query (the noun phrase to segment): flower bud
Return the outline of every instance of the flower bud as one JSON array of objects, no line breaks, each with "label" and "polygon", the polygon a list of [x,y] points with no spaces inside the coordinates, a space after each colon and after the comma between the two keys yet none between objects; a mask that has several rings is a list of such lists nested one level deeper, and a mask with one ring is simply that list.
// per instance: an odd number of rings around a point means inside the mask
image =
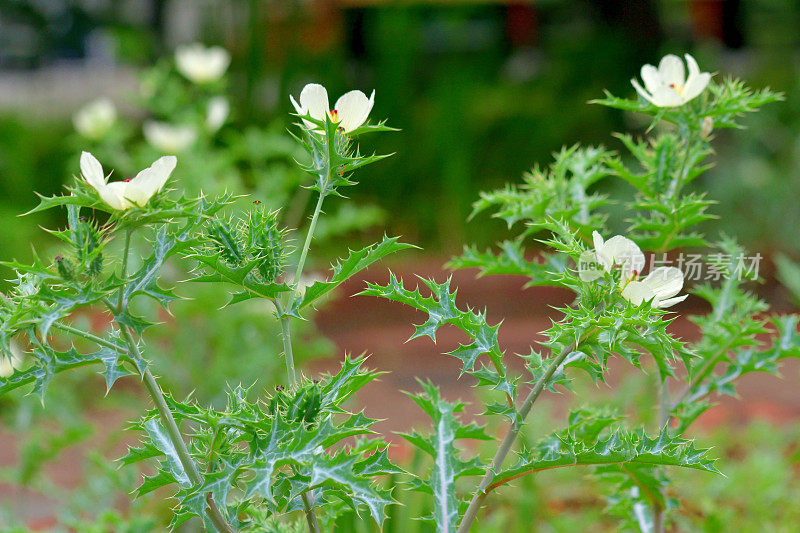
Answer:
[{"label": "flower bud", "polygon": [[282,273],[285,266],[286,254],[286,247],[283,241],[285,231],[279,227],[276,212],[268,212],[258,208],[250,211],[246,227],[249,252],[253,257],[258,259],[257,269],[262,278],[269,283],[274,282]]},{"label": "flower bud", "polygon": [[59,254],[54,257],[59,275],[66,281],[73,280],[75,276],[75,272],[74,265],[70,261]]},{"label": "flower bud", "polygon": [[707,139],[713,131],[714,124],[713,120],[710,116],[706,116],[701,123],[701,135],[703,139]]}]

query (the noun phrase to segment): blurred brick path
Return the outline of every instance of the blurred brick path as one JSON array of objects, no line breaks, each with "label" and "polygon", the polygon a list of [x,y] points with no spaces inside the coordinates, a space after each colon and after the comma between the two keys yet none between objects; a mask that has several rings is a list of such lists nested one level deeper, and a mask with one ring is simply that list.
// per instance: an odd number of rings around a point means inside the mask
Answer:
[{"label": "blurred brick path", "polygon": [[[396,431],[405,431],[412,425],[426,426],[428,422],[420,409],[402,391],[419,391],[416,377],[430,379],[441,388],[446,399],[473,400],[473,394],[469,375],[458,380],[460,361],[444,354],[468,339],[454,327],[445,327],[439,330],[435,344],[427,337],[406,341],[414,331],[413,325],[424,322],[426,314],[397,303],[372,297],[352,296],[364,288],[366,281],[384,283],[389,279],[386,268],[378,265],[358,280],[351,280],[342,286],[339,297],[323,306],[316,320],[320,329],[337,344],[339,354],[371,354],[367,366],[388,373],[364,389],[358,399],[368,415],[382,420],[375,428],[389,436]],[[468,304],[477,309],[487,309],[489,325],[502,321],[498,337],[512,368],[521,369],[520,360],[511,354],[527,353],[556,315],[550,307],[570,304],[571,292],[548,288],[523,289],[524,279],[510,276],[490,276],[475,280],[475,270],[451,272],[442,270],[440,262],[415,263],[410,272],[441,282],[452,274],[451,287],[458,289],[457,304],[461,308]],[[744,423],[757,417],[779,423],[800,420],[800,366],[796,360],[783,363],[782,377],[761,373],[746,375],[736,383],[741,399],[727,396],[715,399],[719,404],[705,413],[697,423],[701,426]],[[608,384],[611,388],[632,367],[626,362],[613,357],[609,362]],[[672,326],[674,333],[690,341],[698,336],[696,327],[687,320],[678,318]],[[692,296],[677,309],[685,314],[707,312],[704,302]],[[314,363],[311,370],[336,371],[340,357]],[[557,406],[570,401],[570,395],[546,393]],[[404,273],[405,288],[412,288],[420,281],[412,274]]]}]

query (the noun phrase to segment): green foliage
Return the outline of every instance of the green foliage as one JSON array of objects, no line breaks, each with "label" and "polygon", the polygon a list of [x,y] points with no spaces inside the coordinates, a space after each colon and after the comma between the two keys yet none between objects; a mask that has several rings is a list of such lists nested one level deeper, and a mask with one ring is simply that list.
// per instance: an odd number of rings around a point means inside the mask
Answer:
[{"label": "green foliage", "polygon": [[459,451],[455,444],[456,439],[491,440],[482,428],[473,423],[466,425],[459,421],[456,414],[464,410],[465,403],[449,403],[441,398],[439,389],[429,382],[421,382],[424,392],[414,395],[409,395],[432,420],[434,430],[432,434],[424,436],[416,432],[400,435],[413,445],[431,457],[434,461],[427,478],[415,477],[413,488],[428,494],[433,498],[433,514],[423,519],[435,524],[437,532],[455,532],[459,518],[459,510],[460,500],[456,493],[456,480],[464,476],[480,475],[483,471],[483,465],[478,457],[465,461],[459,458]]},{"label": "green foliage", "polygon": [[206,494],[212,493],[216,502],[226,503],[232,521],[239,520],[244,528],[253,525],[247,515],[256,517],[277,515],[297,509],[301,493],[312,492],[319,506],[328,503],[362,509],[379,524],[385,519],[385,507],[392,502],[390,492],[374,482],[377,477],[402,472],[389,462],[384,445],[377,439],[361,439],[342,447],[344,439],[371,434],[374,421],[361,413],[353,414],[341,409],[342,402],[380,374],[362,368],[364,359],[345,358],[339,373],[320,380],[305,380],[290,388],[280,387],[264,400],[248,401],[248,390],[237,388],[229,391],[227,408],[219,411],[202,407],[196,402],[180,402],[169,399],[170,408],[177,420],[191,421],[195,428],[191,435],[195,444],[192,455],[204,471],[202,484],[191,484],[172,445],[158,421],[158,412],[151,412],[137,425],[146,436],[142,446],[131,448],[121,462],[128,464],[152,458],[160,460],[156,475],[146,477],[137,490],[139,496],[167,485],[177,485],[179,506],[176,512],[176,524],[194,515],[203,516]]},{"label": "green foliage", "polygon": [[658,107],[641,98],[634,100],[616,97],[607,91],[604,98],[591,101],[592,103],[626,111],[632,111],[653,117],[653,124],[662,121],[668,122],[680,127],[686,127],[699,130],[703,118],[710,117],[715,128],[736,128],[741,127],[737,120],[747,113],[752,113],[767,104],[783,100],[783,95],[767,88],[756,90],[749,89],[741,80],[728,77],[718,83],[712,82],[705,93],[683,106],[669,107]]},{"label": "green foliage", "polygon": [[[473,342],[460,346],[447,354],[462,360],[462,375],[466,373],[476,378],[478,386],[487,386],[502,393],[506,400],[506,405],[500,404],[487,407],[491,410],[501,412],[512,418],[516,416],[512,406],[516,393],[516,381],[508,377],[498,339],[499,324],[491,326],[487,323],[486,313],[477,312],[471,309],[461,310],[456,307],[455,300],[456,291],[450,292],[450,279],[440,284],[432,280],[421,279],[432,293],[429,297],[422,296],[418,287],[411,291],[404,288],[402,282],[391,272],[389,283],[385,286],[369,283],[361,295],[369,295],[393,300],[426,312],[429,318],[422,324],[414,326],[416,330],[411,339],[428,335],[435,343],[437,329],[448,324],[457,327],[469,336]],[[487,355],[489,366],[480,358]]]},{"label": "green foliage", "polygon": [[[643,430],[631,431],[617,424],[619,417],[587,409],[570,412],[568,427],[542,439],[531,449],[522,450],[518,455],[516,465],[496,473],[495,480],[486,490],[492,490],[522,476],[546,470],[571,466],[602,466],[599,473],[606,474],[616,469],[625,474],[629,469],[635,472],[644,471],[655,465],[686,467],[718,473],[713,460],[707,458],[707,450],[697,450],[691,442],[671,435],[664,429],[654,437],[648,437]],[[644,485],[642,491],[658,492],[658,487]]]},{"label": "green foliage", "polygon": [[[142,444],[131,448],[121,463],[156,463],[136,491],[137,498],[173,490],[172,529],[191,519],[217,531],[293,530],[301,511],[312,531],[358,523],[380,528],[393,517],[391,484],[406,474],[388,460],[388,445],[374,433],[375,419],[348,409],[345,402],[380,374],[363,368],[364,358],[345,357],[338,374],[314,379],[296,371],[291,323],[306,309],[379,259],[412,247],[388,236],[333,263],[328,279],[305,285],[303,274],[327,198],[356,183],[352,172],[387,156],[362,155],[356,140],[360,134],[391,130],[381,122],[345,132],[332,112],[319,119],[298,115],[299,168],[313,177],[305,190],[317,192],[314,212],[305,228],[299,227],[310,196],[285,193],[292,179],[279,179],[269,205],[234,211],[233,193],[211,198],[160,191],[129,209],[114,210],[80,177],[62,196],[42,196],[35,212],[66,205],[67,228],[51,232],[65,250],[51,259],[6,263],[17,275],[0,304],[0,346],[4,354],[0,394],[25,386],[41,399],[57,373],[100,363],[108,392],[123,375],[138,375],[155,405],[133,427],[142,434]],[[478,268],[482,275],[521,275],[531,284],[569,288],[575,299],[556,308],[550,326],[534,335],[521,374],[507,361],[498,336],[500,324],[489,325],[486,311],[458,307],[450,278],[441,284],[424,278],[425,288],[406,289],[393,273],[386,285],[370,283],[361,294],[393,300],[422,311],[426,317],[410,338],[429,336],[435,343],[440,327],[454,326],[470,339],[447,353],[461,360],[461,370],[488,392],[484,415],[508,426],[491,462],[481,454],[466,458],[456,441],[493,441],[480,425],[459,421],[467,404],[446,402],[433,384],[422,381],[423,393],[411,397],[433,421],[432,431],[402,435],[432,463],[429,471],[415,464],[411,487],[429,499],[417,515],[441,531],[469,531],[490,492],[511,482],[529,483],[533,473],[586,465],[610,492],[608,510],[642,531],[664,533],[668,512],[677,509],[664,467],[716,473],[715,459],[681,435],[710,404],[712,394],[735,394],[735,379],[755,371],[776,373],[781,359],[800,356],[799,316],[768,317],[766,305],[746,290],[745,283],[758,277],[744,265],[742,248],[726,237],[706,263],[722,280],[692,290],[712,306],[711,314],[692,318],[702,334],[699,341],[686,344],[669,329],[674,318],[663,308],[682,302],[684,274],[655,268],[644,278],[641,248],[662,253],[707,245],[698,225],[710,219],[711,199],[689,189],[709,166],[711,133],[715,127],[735,127],[738,117],[780,97],[768,90],[753,92],[736,80],[712,84],[685,105],[663,108],[610,96],[598,103],[651,116],[654,124],[643,139],[618,136],[630,158],[599,148],[564,148],[547,169],[533,168],[520,185],[482,194],[472,215],[488,212],[505,222],[512,236],[483,253],[470,246],[450,266]],[[257,394],[255,386],[230,387],[221,408],[201,397],[178,401],[155,377],[151,330],[178,297],[165,267],[186,258],[198,268],[193,280],[232,294],[229,303],[261,301],[276,317],[263,321],[268,331],[281,334],[287,381],[270,394]],[[194,127],[192,139],[176,150],[187,154],[187,173],[198,172],[195,184],[236,182],[235,193],[249,188],[240,171],[242,159],[258,159],[259,132],[216,139],[218,127],[209,126],[206,107],[225,82],[198,83],[196,101],[188,97],[186,81],[166,62],[151,73],[144,87],[152,115]],[[609,410],[593,407],[572,411],[565,429],[549,432],[518,451],[513,465],[506,461],[542,393],[572,387],[578,369],[595,384],[604,382],[610,357],[621,357],[643,372],[653,367],[651,390],[658,390],[656,431],[648,431],[649,419],[626,422]],[[616,176],[633,187],[629,235],[603,239],[610,199],[600,191],[602,181]],[[80,320],[83,312],[103,315],[109,323],[95,333]],[[53,442],[44,458],[85,435],[79,432]],[[687,369],[686,381],[675,397],[673,384],[679,363]],[[305,229],[303,244],[292,248],[288,231]],[[466,501],[463,488],[472,476],[482,477]],[[328,219],[328,229],[359,227],[351,222]],[[277,140],[277,160],[296,155]],[[108,138],[105,149],[132,139]],[[186,266],[175,268],[173,278],[186,278]],[[541,259],[533,256],[534,246],[548,249]],[[148,153],[133,151],[130,163]],[[32,472],[42,466],[29,459]]]},{"label": "green foliage", "polygon": [[323,197],[332,194],[342,196],[337,190],[341,187],[352,186],[357,184],[351,180],[351,175],[354,170],[386,158],[390,155],[378,155],[364,156],[360,154],[352,139],[361,134],[383,131],[396,131],[385,126],[383,122],[376,125],[365,124],[352,132],[345,134],[327,113],[324,120],[317,120],[308,115],[300,117],[312,127],[302,123],[297,124],[302,134],[296,138],[310,158],[310,163],[299,166],[314,177],[314,182],[310,189],[317,191]]},{"label": "green foliage", "polygon": [[396,252],[417,247],[412,245],[400,242],[398,237],[391,238],[384,236],[382,241],[357,251],[351,251],[348,257],[338,261],[331,267],[332,273],[329,279],[324,281],[316,281],[304,290],[303,297],[297,302],[297,306],[293,313],[301,310],[333,291],[346,280],[383,258]]},{"label": "green foliage", "polygon": [[603,221],[603,217],[592,212],[607,203],[607,198],[602,195],[588,192],[589,187],[612,174],[607,162],[612,154],[602,147],[582,148],[576,145],[554,155],[554,162],[545,170],[536,168],[523,176],[523,184],[519,186],[509,185],[504,189],[488,193],[481,193],[481,199],[474,204],[471,217],[490,209],[497,211],[492,216],[504,220],[509,227],[521,221],[533,224],[526,234],[540,229],[539,221],[549,218],[564,219],[585,232],[586,236]]}]

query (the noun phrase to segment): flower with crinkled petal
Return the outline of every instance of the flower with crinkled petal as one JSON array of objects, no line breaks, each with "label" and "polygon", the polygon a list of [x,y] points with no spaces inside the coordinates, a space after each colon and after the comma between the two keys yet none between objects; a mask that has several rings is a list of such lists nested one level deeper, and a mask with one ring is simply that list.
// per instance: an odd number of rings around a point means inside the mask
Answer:
[{"label": "flower with crinkled petal", "polygon": [[215,81],[221,78],[229,66],[230,60],[230,54],[223,48],[218,46],[206,47],[201,43],[195,43],[181,46],[176,49],[175,56],[176,68],[181,74],[194,83],[203,84]]},{"label": "flower with crinkled petal", "polygon": [[178,153],[186,149],[194,143],[197,137],[197,133],[194,127],[187,125],[174,125],[163,122],[149,120],[143,124],[143,134],[148,143],[155,148],[163,152],[170,153]]},{"label": "flower with crinkled petal", "polygon": [[107,98],[100,98],[84,106],[73,115],[73,124],[77,132],[87,138],[93,140],[98,140],[102,138],[114,124],[117,118],[117,111],[113,101]]},{"label": "flower with crinkled petal", "polygon": [[108,183],[108,177],[104,175],[102,167],[98,160],[91,154],[85,151],[81,153],[80,163],[81,173],[85,181],[98,192],[101,199],[112,208],[118,210],[126,210],[135,206],[144,207],[153,195],[161,190],[175,167],[178,159],[174,156],[164,156],[155,161],[151,166],[139,172],[133,179]]},{"label": "flower with crinkled petal", "polygon": [[[645,258],[639,247],[632,240],[620,235],[616,235],[605,241],[597,231],[593,231],[594,255],[597,262],[605,272],[610,272],[614,266],[621,266],[622,281],[626,282],[640,273],[645,265]],[[602,276],[602,270],[595,268],[583,268],[578,270],[580,278],[584,281],[592,281]]]},{"label": "flower with crinkled petal", "polygon": [[700,71],[696,61],[690,54],[684,54],[690,75],[686,78],[683,61],[677,56],[670,54],[662,58],[657,68],[649,64],[643,66],[641,70],[641,77],[645,87],[643,89],[635,78],[630,81],[638,93],[638,94],[651,103],[659,107],[674,107],[682,105],[700,95],[709,83],[711,78],[710,73]]},{"label": "flower with crinkled petal", "polygon": [[688,295],[676,296],[683,287],[684,279],[683,271],[675,267],[662,266],[654,269],[642,281],[634,280],[629,282],[622,291],[621,296],[637,306],[646,301],[650,301],[653,308],[667,308],[686,299]]},{"label": "flower with crinkled petal", "polygon": [[0,354],[0,377],[5,378],[10,377],[17,370],[21,369],[24,364],[24,353],[20,348],[16,340],[11,339],[10,344],[10,354]]},{"label": "flower with crinkled petal", "polygon": [[[314,120],[324,121],[328,116],[346,134],[360,127],[366,121],[374,103],[375,90],[369,98],[360,90],[349,91],[340,97],[332,110],[330,109],[327,91],[324,86],[314,83],[305,85],[300,94],[299,103],[290,95],[290,100],[299,115],[310,115]],[[319,129],[316,125],[306,120],[304,123],[308,129]]]},{"label": "flower with crinkled petal", "polygon": [[207,105],[205,124],[209,131],[215,132],[224,125],[228,117],[230,110],[230,105],[228,99],[222,96],[217,96],[210,99]]}]

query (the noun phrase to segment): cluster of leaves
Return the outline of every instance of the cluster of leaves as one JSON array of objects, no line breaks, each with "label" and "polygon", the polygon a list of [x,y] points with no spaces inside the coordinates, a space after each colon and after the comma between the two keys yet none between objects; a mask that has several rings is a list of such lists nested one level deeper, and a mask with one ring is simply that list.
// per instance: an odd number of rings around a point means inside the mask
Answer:
[{"label": "cluster of leaves", "polygon": [[146,436],[141,446],[133,447],[122,461],[125,465],[154,457],[160,462],[157,473],[144,479],[136,494],[140,496],[167,485],[175,485],[177,499],[173,527],[193,516],[203,517],[207,494],[213,494],[214,500],[225,507],[228,523],[243,530],[258,529],[265,519],[302,509],[301,494],[312,493],[318,505],[325,505],[331,516],[336,516],[339,505],[363,511],[379,524],[385,519],[387,506],[392,502],[391,492],[376,481],[382,476],[403,472],[389,462],[383,440],[362,437],[373,433],[371,427],[375,421],[360,413],[349,413],[342,408],[342,402],[380,374],[363,368],[364,359],[346,357],[338,373],[320,380],[302,380],[294,387],[278,389],[264,400],[248,401],[248,390],[237,387],[228,393],[228,406],[222,410],[206,408],[193,401],[180,402],[168,397],[168,402],[175,418],[191,426],[192,456],[202,470],[202,483],[192,484],[155,411],[148,413],[137,425]]},{"label": "cluster of leaves", "polygon": [[[542,348],[524,356],[531,390],[523,403],[516,400],[522,381],[506,371],[504,352],[497,342],[498,325],[488,326],[484,313],[458,309],[449,280],[442,284],[423,279],[432,295],[423,297],[419,289],[409,290],[392,274],[387,285],[369,284],[364,293],[397,301],[425,312],[428,317],[411,338],[427,335],[434,340],[437,329],[449,323],[465,332],[473,341],[448,353],[462,360],[462,371],[475,377],[477,385],[504,392],[508,404],[487,405],[487,414],[502,414],[509,418],[509,435],[514,435],[541,391],[570,385],[569,369],[582,369],[595,381],[603,381],[609,357],[618,355],[641,369],[641,356],[649,355],[657,366],[660,389],[674,373],[679,360],[688,371],[686,388],[671,403],[668,396],[653,402],[665,413],[653,438],[642,428],[632,430],[621,427],[618,417],[594,410],[582,409],[571,414],[568,428],[541,440],[533,449],[521,451],[515,466],[502,468],[503,456],[489,468],[479,460],[459,463],[452,445],[454,438],[481,438],[482,432],[453,423],[453,412],[462,406],[444,403],[429,385],[417,400],[433,420],[435,430],[429,440],[414,442],[438,462],[440,453],[454,458],[439,469],[448,475],[450,487],[441,488],[442,474],[417,480],[436,497],[447,494],[449,503],[436,501],[436,520],[440,530],[454,530],[460,515],[453,488],[456,476],[483,473],[484,478],[466,513],[490,491],[522,475],[565,466],[586,465],[613,487],[608,509],[643,531],[663,531],[663,514],[678,504],[664,494],[668,481],[661,466],[681,466],[715,472],[714,461],[679,435],[710,405],[702,399],[713,393],[733,393],[733,381],[747,372],[761,371],[775,372],[780,359],[800,356],[797,316],[763,319],[765,305],[743,289],[742,264],[712,264],[724,280],[721,286],[704,285],[693,291],[713,306],[712,314],[693,318],[702,331],[701,341],[689,345],[667,330],[673,319],[646,302],[636,307],[620,296],[624,282],[616,271],[607,272],[598,280],[584,283],[574,270],[595,230],[602,231],[606,218],[599,210],[610,202],[593,187],[604,178],[616,175],[634,187],[629,235],[642,249],[661,252],[708,245],[696,226],[713,217],[707,210],[714,203],[701,194],[683,191],[707,169],[712,128],[738,127],[737,118],[781,97],[768,90],[753,92],[736,80],[712,83],[705,94],[684,106],[662,109],[643,101],[624,100],[610,96],[595,103],[653,116],[653,124],[666,122],[675,128],[641,140],[629,135],[618,136],[638,168],[632,171],[627,160],[602,148],[569,148],[561,151],[547,170],[536,169],[524,177],[522,185],[482,194],[472,215],[487,211],[517,231],[514,238],[499,243],[496,250],[482,252],[471,246],[448,264],[452,268],[477,268],[480,275],[508,274],[526,277],[528,286],[549,285],[570,288],[576,295],[571,305],[555,309],[562,316],[546,330]],[[722,241],[722,256],[740,261],[744,253],[730,239]],[[529,251],[531,240],[543,231],[550,236],[537,242],[552,250],[533,258]],[[763,345],[758,337],[774,332],[772,341]],[[675,428],[667,423],[670,415],[678,419]]]},{"label": "cluster of leaves", "polygon": [[[50,232],[66,245],[65,252],[56,255],[51,265],[36,256],[30,265],[15,261],[3,263],[17,273],[12,290],[0,301],[0,344],[5,353],[10,353],[11,338],[23,339],[33,358],[33,365],[6,378],[0,378],[0,391],[5,392],[33,383],[33,391],[42,397],[55,374],[85,365],[102,364],[109,390],[119,377],[133,373],[140,373],[145,363],[132,355],[121,340],[119,331],[107,331],[102,338],[73,328],[67,322],[77,310],[99,305],[114,313],[114,320],[139,334],[153,323],[131,312],[127,303],[137,295],[147,296],[164,306],[176,298],[172,292],[157,285],[158,273],[168,258],[194,244],[196,229],[203,219],[215,213],[230,201],[228,196],[210,201],[206,198],[157,201],[143,218],[161,222],[152,239],[153,251],[132,274],[121,280],[114,271],[104,272],[103,266],[107,259],[104,255],[112,226],[115,231],[137,229],[142,223],[128,211],[114,215],[113,221],[102,227],[82,216],[79,209],[83,206],[99,207],[97,197],[88,191],[88,187],[79,183],[66,195],[42,199],[38,210],[60,205],[67,205],[67,229]],[[51,334],[52,329],[90,339],[97,350],[78,351],[75,347],[61,348],[59,339]],[[119,305],[112,305],[110,301],[115,294],[119,296]]]},{"label": "cluster of leaves", "polygon": [[530,449],[524,449],[518,452],[515,464],[497,473],[492,484],[486,488],[489,492],[522,476],[552,469],[573,466],[590,466],[596,475],[617,482],[617,487],[613,492],[630,492],[630,487],[637,487],[642,493],[661,494],[656,466],[676,466],[718,473],[713,460],[707,457],[708,450],[696,448],[693,443],[670,434],[665,428],[651,438],[641,429],[631,431],[620,424],[620,417],[604,410],[583,408],[570,413],[567,427],[541,439]]},{"label": "cluster of leaves", "polygon": [[[677,432],[682,432],[713,404],[706,400],[712,393],[735,395],[735,380],[748,373],[759,372],[778,373],[778,363],[783,359],[800,357],[800,335],[798,331],[799,315],[765,316],[768,305],[746,289],[743,285],[756,275],[744,262],[745,251],[728,237],[719,243],[719,253],[716,257],[716,268],[724,274],[724,281],[718,287],[707,283],[694,288],[694,293],[712,305],[710,314],[689,317],[701,329],[701,340],[694,346],[698,357],[687,367],[690,380],[671,405],[672,414],[678,421]],[[765,343],[760,339],[769,335],[769,341]]]},{"label": "cluster of leaves", "polygon": [[464,410],[465,404],[460,402],[450,403],[441,398],[439,389],[429,382],[420,382],[423,388],[421,393],[410,396],[431,419],[433,423],[433,432],[429,435],[421,435],[416,431],[400,435],[433,459],[433,464],[427,477],[414,477],[412,489],[431,495],[433,502],[433,513],[421,519],[435,524],[437,531],[445,533],[455,531],[459,520],[461,500],[456,491],[456,480],[462,477],[480,475],[483,471],[484,465],[478,456],[466,461],[460,458],[455,442],[462,439],[487,440],[491,439],[482,428],[473,423],[463,424],[456,415]]},{"label": "cluster of leaves", "polygon": [[553,220],[561,221],[586,241],[590,241],[592,230],[603,225],[607,216],[596,211],[609,203],[607,196],[590,190],[596,184],[614,173],[609,164],[614,155],[603,147],[581,147],[574,145],[555,154],[553,163],[546,169],[536,168],[525,174],[521,185],[508,185],[502,189],[490,192],[481,192],[479,200],[474,203],[471,218],[492,209],[492,216],[504,220],[510,229],[519,223],[523,226],[515,238],[498,243],[499,254],[489,250],[481,252],[473,246],[466,246],[462,255],[454,258],[447,264],[451,268],[479,268],[481,275],[496,274],[522,275],[530,279],[528,286],[556,284],[551,273],[564,270],[563,256],[544,253],[537,259],[528,259],[527,238],[550,228]]},{"label": "cluster of leaves", "polygon": [[[432,280],[422,280],[431,292],[431,296],[423,296],[418,287],[413,290],[407,290],[394,274],[390,272],[390,279],[387,285],[369,283],[361,295],[368,295],[396,301],[423,311],[428,315],[427,320],[422,324],[414,326],[416,330],[410,339],[427,336],[435,342],[438,329],[446,325],[455,326],[469,336],[472,342],[466,345],[462,345],[447,354],[462,360],[461,375],[465,373],[475,377],[479,386],[487,386],[503,395],[503,402],[487,406],[489,412],[501,413],[513,419],[517,416],[514,409],[517,387],[516,380],[510,377],[503,361],[503,352],[500,347],[498,337],[499,324],[492,326],[488,324],[485,311],[479,312],[469,308],[462,310],[457,307],[455,301],[456,291],[450,292],[450,279],[440,284]],[[481,356],[485,356],[488,361],[484,361]]]},{"label": "cluster of leaves", "polygon": [[295,137],[310,158],[309,162],[299,165],[303,170],[313,176],[314,182],[310,188],[318,192],[322,199],[330,194],[342,196],[337,190],[341,187],[352,186],[357,184],[352,178],[352,171],[390,156],[392,154],[366,156],[361,154],[354,139],[361,134],[385,131],[396,131],[383,123],[373,124],[366,123],[358,128],[346,134],[339,127],[337,122],[327,115],[324,120],[315,119],[309,115],[301,116],[304,124],[299,124],[301,133]]},{"label": "cluster of leaves", "polygon": [[221,215],[206,221],[200,244],[186,254],[205,267],[206,273],[201,272],[193,279],[198,282],[215,283],[229,283],[241,288],[242,292],[233,295],[230,304],[256,297],[272,298],[291,289],[287,284],[277,282],[285,267],[288,252],[284,229],[279,227],[275,213],[266,211],[257,205],[237,220]]},{"label": "cluster of leaves", "polygon": [[674,248],[695,247],[707,245],[701,234],[692,230],[695,226],[714,217],[706,211],[712,203],[703,193],[680,195],[682,188],[697,178],[709,167],[703,164],[712,151],[706,138],[700,136],[696,139],[682,137],[672,134],[665,134],[655,138],[635,139],[629,135],[619,135],[620,139],[643,170],[639,172],[630,171],[619,158],[609,162],[617,175],[636,188],[637,193],[630,207],[636,214],[630,221],[630,235],[643,249],[661,251]]},{"label": "cluster of leaves", "polygon": [[687,129],[691,128],[699,131],[702,127],[702,121],[707,117],[713,121],[713,128],[742,128],[740,120],[744,115],[758,111],[763,106],[783,99],[783,95],[768,88],[753,90],[742,81],[731,77],[728,77],[719,82],[712,81],[700,96],[681,106],[669,107],[658,107],[642,98],[630,99],[617,97],[606,91],[605,97],[592,101],[592,103],[629,112],[635,112],[652,117],[653,124],[663,121]]}]

